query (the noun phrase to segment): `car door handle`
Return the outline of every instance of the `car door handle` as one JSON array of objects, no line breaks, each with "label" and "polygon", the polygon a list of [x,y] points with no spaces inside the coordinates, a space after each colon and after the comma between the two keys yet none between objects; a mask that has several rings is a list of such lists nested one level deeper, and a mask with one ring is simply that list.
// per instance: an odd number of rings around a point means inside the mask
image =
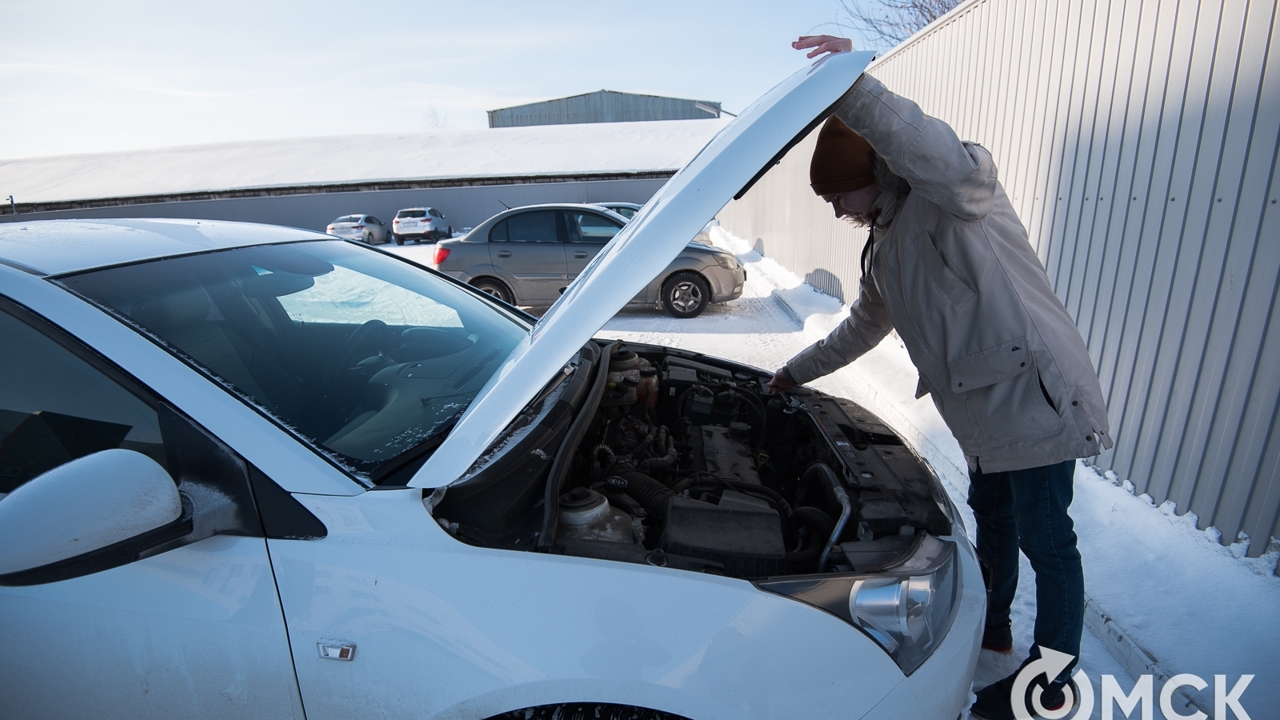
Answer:
[{"label": "car door handle", "polygon": [[586,258],[588,254],[584,251],[577,251],[573,253],[573,258]]},{"label": "car door handle", "polygon": [[496,255],[500,258],[507,258],[511,257],[511,251],[499,251]]}]

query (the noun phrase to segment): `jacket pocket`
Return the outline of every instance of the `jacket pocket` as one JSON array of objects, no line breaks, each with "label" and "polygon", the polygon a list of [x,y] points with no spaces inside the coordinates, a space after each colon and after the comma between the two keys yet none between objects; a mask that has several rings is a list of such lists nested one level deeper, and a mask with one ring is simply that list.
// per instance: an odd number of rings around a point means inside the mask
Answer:
[{"label": "jacket pocket", "polygon": [[914,244],[919,260],[930,280],[954,306],[964,305],[976,297],[976,293],[947,263],[928,232],[921,232],[916,238]]},{"label": "jacket pocket", "polygon": [[1021,340],[999,346],[1004,351],[987,354],[983,362],[969,361],[973,365],[984,365],[982,369],[974,368],[973,375],[965,376],[963,364],[959,376],[953,372],[953,387],[962,382],[964,403],[982,439],[980,444],[988,448],[998,448],[1012,443],[1046,439],[1062,435],[1067,426],[1062,416],[1048,399],[1039,372]]},{"label": "jacket pocket", "polygon": [[1032,364],[1025,337],[1021,337],[983,350],[948,363],[951,391],[957,393],[963,393],[989,386],[1015,376],[1025,371]]}]

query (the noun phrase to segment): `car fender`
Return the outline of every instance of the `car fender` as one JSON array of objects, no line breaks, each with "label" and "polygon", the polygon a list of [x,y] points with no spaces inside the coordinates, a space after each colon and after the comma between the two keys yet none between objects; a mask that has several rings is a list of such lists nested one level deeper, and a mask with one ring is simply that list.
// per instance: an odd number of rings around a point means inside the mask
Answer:
[{"label": "car fender", "polygon": [[[762,591],[747,581],[665,568],[569,556],[476,547],[455,540],[428,511],[420,489],[373,491],[351,498],[294,495],[330,529],[322,540],[268,540],[302,689],[310,708],[326,709],[318,717],[348,717],[358,709],[376,707],[384,717],[483,718],[511,710],[564,702],[604,702],[650,708],[704,720],[784,717],[845,718],[864,715],[905,679],[895,663],[869,638],[850,625],[814,607]],[[316,660],[317,641],[355,645],[353,663]]]}]

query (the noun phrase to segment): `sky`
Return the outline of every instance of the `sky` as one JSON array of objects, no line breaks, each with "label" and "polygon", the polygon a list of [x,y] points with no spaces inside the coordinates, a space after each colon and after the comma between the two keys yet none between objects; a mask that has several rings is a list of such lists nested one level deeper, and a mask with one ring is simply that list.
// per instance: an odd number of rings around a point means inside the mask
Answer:
[{"label": "sky", "polygon": [[454,0],[449,2],[389,0],[287,2],[278,0],[200,2],[139,0],[0,0],[0,159],[110,151],[242,140],[487,127],[486,110],[605,89],[721,102],[725,110],[735,113],[808,61],[788,44],[801,34],[851,34],[840,0],[645,0],[641,2]]}]

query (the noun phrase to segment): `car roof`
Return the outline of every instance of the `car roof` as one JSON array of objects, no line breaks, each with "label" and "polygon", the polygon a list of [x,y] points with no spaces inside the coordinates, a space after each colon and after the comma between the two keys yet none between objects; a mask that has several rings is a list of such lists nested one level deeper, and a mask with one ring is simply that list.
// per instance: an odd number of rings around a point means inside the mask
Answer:
[{"label": "car roof", "polygon": [[612,216],[625,223],[627,218],[619,216],[611,210],[599,204],[591,203],[542,203],[515,207],[504,210],[488,218],[484,223],[522,211],[558,209],[565,210],[587,210],[608,216]]},{"label": "car roof", "polygon": [[51,220],[0,223],[0,262],[43,277],[157,258],[256,245],[308,240],[333,240],[331,236],[304,229],[226,221],[159,219],[103,219],[99,220]]}]

